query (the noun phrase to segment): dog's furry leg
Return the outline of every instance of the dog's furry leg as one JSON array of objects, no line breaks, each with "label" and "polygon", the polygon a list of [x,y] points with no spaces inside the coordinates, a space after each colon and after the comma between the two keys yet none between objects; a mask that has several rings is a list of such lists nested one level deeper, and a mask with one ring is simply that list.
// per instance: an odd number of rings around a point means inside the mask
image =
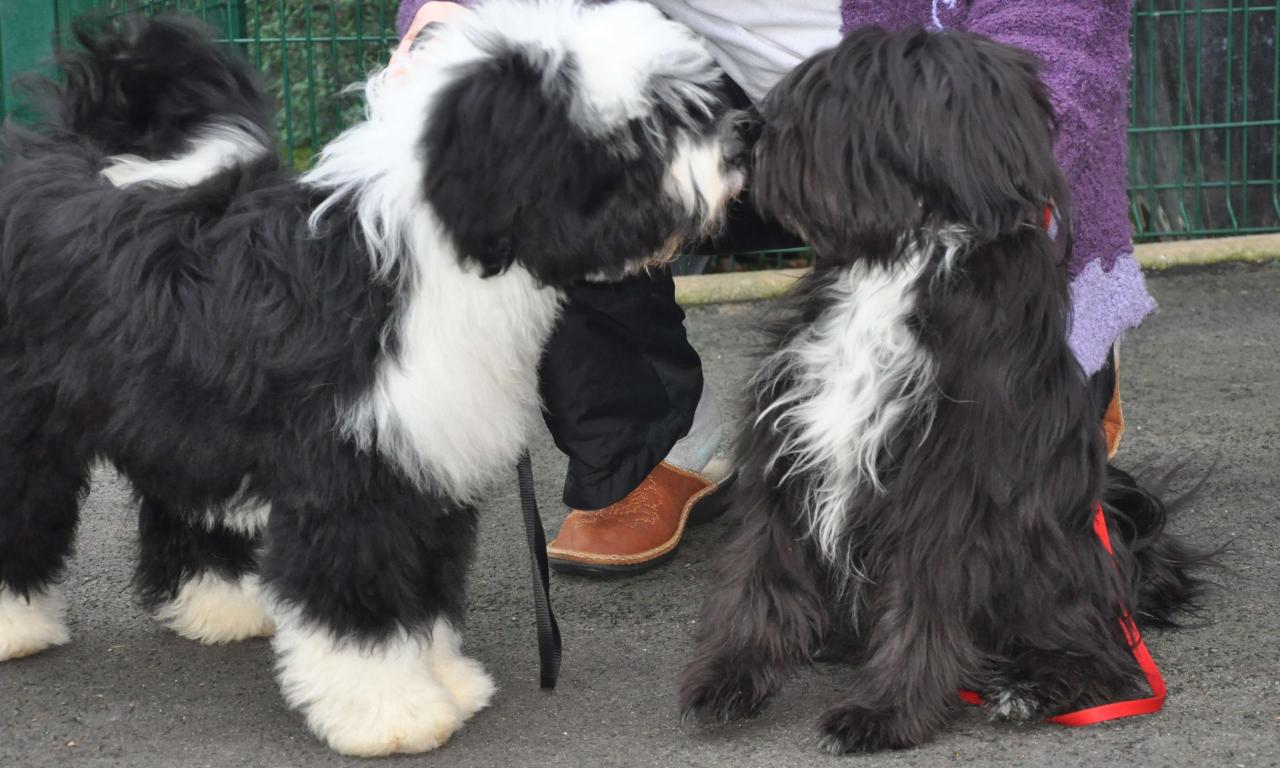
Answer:
[{"label": "dog's furry leg", "polygon": [[[1125,586],[1109,591],[1102,582],[1093,586],[1104,594],[1116,593],[1109,603],[1095,604],[1076,602],[1062,604],[1069,629],[1059,633],[1056,647],[1046,632],[1039,647],[1002,648],[1006,660],[999,663],[982,691],[989,714],[998,719],[1035,719],[1143,694],[1142,677],[1116,624],[1124,604],[1128,604],[1139,624],[1145,627],[1175,627],[1179,613],[1194,611],[1207,584],[1199,572],[1214,565],[1215,553],[1192,546],[1164,530],[1168,509],[1162,499],[1165,484],[1163,479],[1148,489],[1123,470],[1109,465],[1102,495],[1114,555],[1100,558],[1099,575],[1115,574]],[[1085,551],[1078,560],[1088,562],[1086,555],[1099,553],[1099,542],[1089,534],[1078,543]]]},{"label": "dog's furry leg", "polygon": [[[1104,568],[1117,567],[1127,578],[1132,602],[1136,604],[1133,617],[1144,627],[1176,627],[1178,614],[1195,610],[1207,584],[1199,572],[1214,565],[1216,553],[1193,546],[1164,530],[1168,509],[1162,499],[1165,482],[1146,488],[1127,472],[1108,465],[1103,500],[1115,555]],[[1115,632],[1112,639],[1090,653],[1055,652],[1026,648],[1009,652],[1010,660],[998,666],[993,683],[982,692],[991,716],[1002,719],[1032,719],[1097,705],[1142,694],[1139,670],[1127,651],[1126,642],[1113,627],[1114,619],[1103,618],[1091,622],[1079,621],[1078,627],[1093,626],[1100,620]],[[1081,544],[1091,549],[1099,545],[1091,537]]]},{"label": "dog's furry leg", "polygon": [[158,620],[185,638],[211,645],[270,635],[274,628],[260,593],[256,571],[256,551],[260,540],[258,529],[266,520],[256,509],[239,515],[239,510],[228,510],[225,515],[211,515],[187,520],[155,498],[143,498],[139,511],[139,558],[134,582],[142,602]]},{"label": "dog's furry leg", "polygon": [[[0,451],[0,661],[26,656],[68,641],[69,636],[64,620],[64,608],[57,581],[70,554],[79,512],[79,501],[88,488],[86,465],[71,443],[63,444],[52,434],[41,434],[48,425],[48,402],[39,395],[25,396],[0,378]],[[4,346],[4,329],[0,326],[0,351]],[[5,361],[0,358],[0,372],[4,371]]]},{"label": "dog's furry leg", "polygon": [[[964,619],[964,611],[959,596],[941,592],[941,584],[960,564],[945,562],[949,555],[944,549],[919,542],[901,543],[899,552],[885,559],[890,568],[871,577],[873,585],[865,623],[866,647],[850,694],[821,716],[822,749],[833,754],[908,748],[922,743],[944,726],[957,708],[957,690],[981,668],[983,655],[974,645]],[[929,558],[923,562],[912,559],[912,552]]]},{"label": "dog's furry leg", "polygon": [[1073,648],[1050,651],[1027,648],[1005,649],[1011,658],[998,664],[993,674],[987,676],[982,692],[985,708],[991,719],[1018,721],[1033,720],[1143,695],[1141,672],[1127,649],[1116,621],[1115,638],[1097,653],[1079,654]]},{"label": "dog's furry leg", "polygon": [[[313,732],[341,754],[365,756],[426,752],[444,744],[467,718],[489,703],[495,686],[477,662],[462,656],[460,630],[464,603],[464,581],[474,544],[476,521],[475,510],[415,492],[382,459],[365,455],[347,459],[374,464],[312,474],[293,497],[273,498],[262,571],[277,629],[274,640],[278,677],[286,701],[304,714]],[[297,497],[311,502],[303,509],[295,507]]]},{"label": "dog's furry leg", "polygon": [[682,718],[722,722],[758,713],[780,686],[792,666],[809,661],[819,649],[828,621],[819,588],[825,582],[818,570],[819,561],[808,538],[786,521],[780,507],[769,503],[744,487],[733,503],[750,506],[734,538],[721,554],[714,588],[701,610],[695,657],[684,672],[680,695]]},{"label": "dog's furry leg", "polygon": [[[1165,485],[1163,479],[1147,489],[1127,472],[1108,465],[1103,500],[1115,554],[1102,569],[1117,568],[1131,587],[1126,591],[1135,607],[1134,617],[1142,627],[1176,627],[1179,614],[1195,611],[1207,584],[1200,572],[1215,565],[1216,552],[1198,548],[1165,531],[1168,508],[1163,500]],[[1114,624],[1115,617],[1077,617],[1076,627],[1096,627],[1100,622],[1114,633],[1109,642],[1101,637],[1091,653],[1025,647],[1002,650],[1007,660],[999,663],[982,691],[989,714],[998,719],[1030,720],[1143,694],[1139,672]],[[1080,545],[1091,550],[1098,548],[1096,540],[1088,536]],[[1080,632],[1067,633],[1080,642]]]}]

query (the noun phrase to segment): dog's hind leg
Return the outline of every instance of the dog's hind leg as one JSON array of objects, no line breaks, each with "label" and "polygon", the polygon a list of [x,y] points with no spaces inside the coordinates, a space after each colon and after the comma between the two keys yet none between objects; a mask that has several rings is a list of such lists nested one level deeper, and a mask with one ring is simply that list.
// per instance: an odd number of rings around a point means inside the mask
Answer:
[{"label": "dog's hind leg", "polygon": [[[991,719],[1017,721],[1033,720],[1142,695],[1141,674],[1119,631],[1117,622],[1116,636],[1094,651],[1082,653],[1076,648],[1053,651],[1019,648],[1005,649],[1011,659],[1000,664],[981,691],[984,708]],[[1096,634],[1096,630],[1082,625],[1082,633]]]},{"label": "dog's hind leg", "polygon": [[[794,665],[811,661],[824,637],[828,621],[820,590],[825,582],[809,539],[785,520],[784,513],[764,501],[750,505],[741,526],[719,559],[717,577],[700,615],[695,657],[684,672],[680,693],[681,717],[721,722],[756,714],[764,708]],[[743,488],[734,504],[746,504],[749,490]]]},{"label": "dog's hind leg", "polygon": [[265,525],[268,508],[264,505],[193,518],[182,516],[155,498],[143,497],[139,511],[139,558],[134,582],[142,602],[158,620],[184,637],[211,645],[270,635],[275,629],[261,595],[256,570],[260,528]]},{"label": "dog's hind leg", "polygon": [[61,445],[53,436],[40,432],[47,426],[48,410],[37,398],[0,397],[0,661],[26,656],[68,641],[63,602],[57,582],[72,548],[80,501],[88,486],[86,463],[73,445]]},{"label": "dog's hind leg", "polygon": [[[274,641],[280,685],[287,702],[305,715],[311,730],[341,754],[361,756],[425,752],[444,744],[469,716],[487,704],[495,688],[478,663],[461,655],[459,632],[464,603],[464,581],[475,538],[476,518],[474,510],[417,493],[389,467],[363,467],[357,471],[310,477],[296,497],[313,503],[295,507],[292,498],[274,498],[262,571],[277,629]],[[318,499],[333,500],[332,508],[317,503]]]}]

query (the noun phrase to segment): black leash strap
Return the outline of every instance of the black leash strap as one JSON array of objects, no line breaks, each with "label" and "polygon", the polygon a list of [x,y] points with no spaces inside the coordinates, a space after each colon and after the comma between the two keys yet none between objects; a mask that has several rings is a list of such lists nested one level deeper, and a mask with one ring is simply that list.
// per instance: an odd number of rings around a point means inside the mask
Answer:
[{"label": "black leash strap", "polygon": [[530,456],[526,451],[519,460],[517,470],[522,509],[530,554],[540,662],[540,688],[553,690],[556,686],[561,660],[561,638],[559,628],[552,609],[549,592],[549,573],[545,535],[537,504]]}]

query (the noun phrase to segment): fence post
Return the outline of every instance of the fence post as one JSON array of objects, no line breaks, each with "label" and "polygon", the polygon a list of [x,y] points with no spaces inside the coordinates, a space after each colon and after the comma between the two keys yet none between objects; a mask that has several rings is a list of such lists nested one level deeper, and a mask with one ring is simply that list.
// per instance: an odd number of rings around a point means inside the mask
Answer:
[{"label": "fence post", "polygon": [[227,39],[242,44],[247,32],[245,0],[222,0],[215,2],[206,0],[203,6],[206,21],[222,31]]}]

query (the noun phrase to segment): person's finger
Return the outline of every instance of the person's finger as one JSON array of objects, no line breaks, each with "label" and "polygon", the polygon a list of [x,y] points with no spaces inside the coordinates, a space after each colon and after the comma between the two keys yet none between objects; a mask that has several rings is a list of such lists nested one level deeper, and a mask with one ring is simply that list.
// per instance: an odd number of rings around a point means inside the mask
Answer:
[{"label": "person's finger", "polygon": [[465,8],[457,2],[428,2],[420,8],[392,56],[392,66],[399,64],[403,66],[405,59],[408,55],[417,36],[426,25],[435,22],[444,21]]}]

